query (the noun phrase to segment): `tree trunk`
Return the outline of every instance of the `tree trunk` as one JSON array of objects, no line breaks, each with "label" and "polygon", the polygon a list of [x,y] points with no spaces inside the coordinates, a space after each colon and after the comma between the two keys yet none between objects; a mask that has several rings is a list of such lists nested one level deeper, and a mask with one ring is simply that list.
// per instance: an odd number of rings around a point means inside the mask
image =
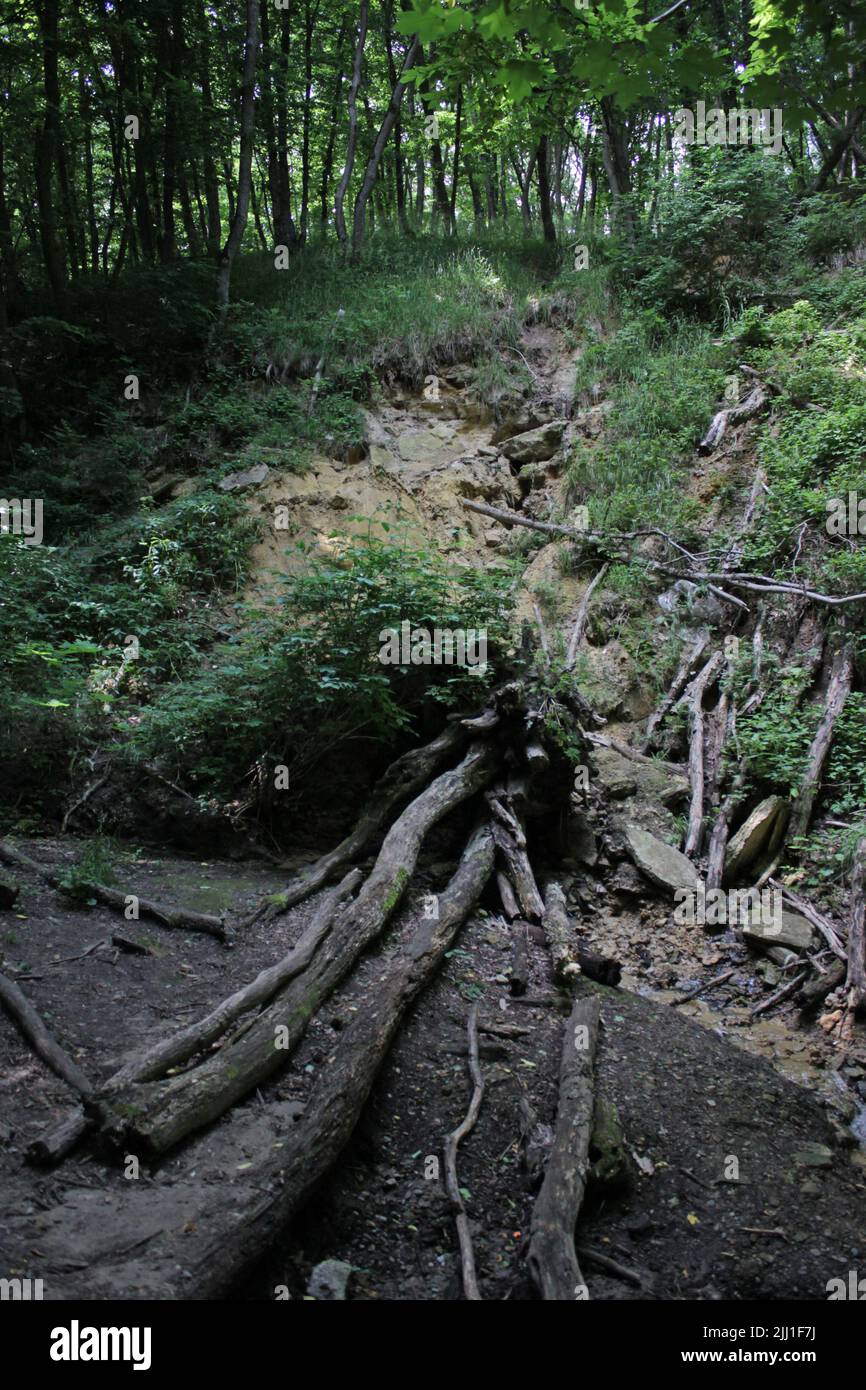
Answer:
[{"label": "tree trunk", "polygon": [[221,254],[217,278],[217,297],[219,321],[223,321],[228,310],[231,274],[234,260],[241,244],[246,226],[250,201],[255,113],[255,79],[258,36],[258,23],[259,9],[258,0],[246,0],[246,25],[241,94],[241,132],[237,203],[228,238]]},{"label": "tree trunk", "polygon": [[356,256],[363,242],[366,205],[374,186],[381,157],[397,118],[405,90],[404,78],[413,66],[419,51],[418,37],[413,35],[409,45],[399,81],[393,90],[389,104],[378,133],[355,201],[352,240],[352,253]]},{"label": "tree trunk", "polygon": [[539,207],[545,241],[552,244],[556,244],[556,232],[552,209],[549,176],[550,153],[548,136],[545,134],[540,137],[536,153],[536,159],[538,174]]},{"label": "tree trunk", "polygon": [[346,155],[343,169],[335,197],[335,223],[339,242],[345,246],[348,241],[348,233],[344,212],[344,202],[351,178],[354,164],[357,141],[357,100],[361,79],[363,55],[368,21],[368,0],[361,0],[358,27],[358,36],[354,55],[352,75],[347,103],[349,126]]}]

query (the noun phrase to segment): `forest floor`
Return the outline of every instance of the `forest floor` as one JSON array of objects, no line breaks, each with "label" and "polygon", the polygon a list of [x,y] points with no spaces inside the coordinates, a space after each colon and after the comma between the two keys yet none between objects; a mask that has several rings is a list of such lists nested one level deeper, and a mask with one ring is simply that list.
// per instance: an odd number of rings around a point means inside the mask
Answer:
[{"label": "forest floor", "polygon": [[[715,936],[673,922],[668,900],[621,861],[617,817],[623,796],[653,824],[670,816],[668,792],[613,788],[610,762],[592,764],[591,845],[533,847],[561,869],[587,947],[622,962],[621,988],[603,989],[597,1085],[619,1119],[593,1156],[599,1161],[577,1234],[590,1296],[601,1299],[825,1298],[827,1282],[866,1260],[866,1048],[862,1036],[842,1045],[829,1024],[804,1023],[790,1001],[763,1017],[751,1013],[781,978],[729,931]],[[464,1115],[469,1095],[466,1028],[470,1005],[479,1003],[486,1093],[477,1127],[458,1154],[458,1170],[473,1230],[482,1296],[493,1299],[533,1297],[524,1259],[529,1217],[556,1102],[563,1008],[540,932],[530,940],[530,988],[522,1000],[509,993],[510,935],[489,889],[397,1036],[355,1133],[329,1178],[235,1297],[306,1297],[313,1268],[330,1259],[351,1265],[349,1298],[435,1300],[460,1297],[453,1217],[437,1171],[444,1138]],[[69,1107],[69,1091],[33,1054],[4,1015],[0,1020],[0,1264],[5,1275],[44,1278],[47,1298],[186,1297],[183,1253],[205,1240],[213,1211],[243,1207],[299,1116],[341,1033],[354,1014],[373,1009],[383,966],[399,948],[421,894],[445,880],[466,825],[458,810],[429,837],[406,902],[382,938],[316,1016],[285,1071],[172,1156],[125,1176],[125,1156],[85,1145],[51,1173],[26,1166],[24,1148]],[[592,440],[603,426],[604,402],[572,417],[574,360],[557,329],[528,325],[520,351],[535,382],[530,400],[503,427],[472,395],[469,369],[444,370],[434,400],[395,392],[370,418],[365,457],[320,461],[303,477],[271,475],[249,498],[253,510],[289,504],[294,532],[327,549],[331,532],[398,507],[403,519],[466,563],[494,564],[507,543],[506,527],[462,509],[463,496],[541,516],[561,492],[562,441]],[[45,885],[22,874],[20,904],[2,918],[2,954],[48,1025],[94,1082],[110,1076],[124,1057],[190,1021],[286,952],[313,914],[316,899],[241,932],[230,950],[208,937],[120,919],[102,907],[70,907]],[[286,882],[278,867],[142,850],[121,854],[116,867],[122,891],[205,912],[229,911],[233,918]],[[628,743],[654,705],[636,663],[618,640],[598,631],[581,653],[586,681],[616,736]],[[587,581],[559,572],[552,544],[534,552],[525,577],[524,615],[545,587],[558,593],[550,626],[566,633]],[[504,438],[552,424],[557,443],[515,470],[499,451]],[[76,838],[18,842],[32,857],[53,865],[75,859]],[[256,556],[260,584],[285,561],[271,538]],[[696,469],[689,485],[700,496],[715,463]],[[112,943],[114,934],[146,948],[146,955]],[[456,534],[468,528],[477,546],[468,553]],[[742,469],[743,454],[732,450],[727,466]],[[715,975],[730,968],[730,979],[707,990]]]}]

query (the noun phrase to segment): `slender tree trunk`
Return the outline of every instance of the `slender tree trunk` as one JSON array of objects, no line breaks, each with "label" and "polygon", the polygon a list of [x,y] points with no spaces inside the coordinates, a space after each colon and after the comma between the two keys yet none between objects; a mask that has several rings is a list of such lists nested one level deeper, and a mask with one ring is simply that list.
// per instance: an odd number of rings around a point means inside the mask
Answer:
[{"label": "slender tree trunk", "polygon": [[451,236],[455,236],[457,231],[456,212],[456,206],[460,157],[461,149],[463,94],[462,83],[458,88],[455,118],[455,140],[452,165],[452,180],[449,215]]},{"label": "slender tree trunk", "polygon": [[246,24],[241,93],[241,132],[237,203],[228,238],[222,251],[217,273],[217,297],[219,321],[223,321],[228,308],[232,267],[246,228],[251,192],[252,164],[255,117],[255,82],[258,36],[259,0],[246,0]]},{"label": "slender tree trunk", "polygon": [[545,242],[556,244],[556,232],[552,209],[549,176],[549,164],[550,160],[549,139],[547,135],[543,134],[539,141],[536,153],[536,159],[538,174],[539,205],[544,237]]},{"label": "slender tree trunk", "polygon": [[329,217],[329,209],[328,200],[333,168],[333,158],[340,107],[340,101],[343,81],[342,50],[346,26],[344,21],[340,29],[336,53],[337,59],[336,76],[328,126],[328,138],[323,158],[321,188],[321,210],[320,219],[322,236],[326,236]]},{"label": "slender tree trunk", "polygon": [[59,122],[58,33],[58,0],[44,0],[39,10],[39,23],[42,48],[45,113],[36,134],[34,168],[39,222],[39,231],[44,263],[55,306],[61,317],[65,306],[66,278],[64,256],[58,239],[53,185],[56,168]]},{"label": "slender tree trunk", "polygon": [[398,115],[406,85],[404,79],[415,63],[420,47],[416,34],[410,41],[399,80],[392,92],[390,101],[375,141],[355,203],[353,224],[352,247],[353,256],[357,254],[363,242],[366,204],[373,189],[381,157]]},{"label": "slender tree trunk", "polygon": [[348,97],[348,110],[349,126],[346,155],[343,169],[336,193],[335,202],[335,222],[338,238],[341,244],[345,245],[349,239],[345,220],[344,207],[345,196],[351,179],[357,143],[357,98],[361,80],[361,74],[368,19],[368,0],[361,0],[359,13],[358,34],[353,63],[352,77]]},{"label": "slender tree trunk", "polygon": [[204,153],[203,162],[204,192],[207,215],[206,243],[208,256],[216,260],[219,255],[221,240],[221,218],[218,173],[212,150],[212,132],[216,119],[211,88],[208,49],[207,17],[203,15],[204,32],[201,45],[201,65],[202,111],[204,126],[202,141]]}]

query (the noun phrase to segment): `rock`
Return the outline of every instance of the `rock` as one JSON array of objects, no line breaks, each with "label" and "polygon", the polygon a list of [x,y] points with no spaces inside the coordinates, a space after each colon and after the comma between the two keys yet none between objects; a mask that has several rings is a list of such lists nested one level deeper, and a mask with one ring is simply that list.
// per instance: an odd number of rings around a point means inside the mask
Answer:
[{"label": "rock", "polygon": [[317,1265],[313,1270],[307,1286],[307,1294],[320,1301],[346,1301],[348,1284],[354,1266],[339,1260],[329,1259]]},{"label": "rock", "polygon": [[0,870],[0,909],[7,909],[12,907],[15,903],[19,894],[19,884]]},{"label": "rock", "polygon": [[771,796],[760,803],[751,813],[743,824],[731,838],[728,845],[725,860],[725,880],[730,881],[738,877],[761,856],[770,859],[778,847],[786,825],[789,804],[783,797]]},{"label": "rock", "polygon": [[794,1161],[798,1166],[815,1167],[828,1167],[832,1165],[833,1159],[833,1152],[828,1146],[818,1143],[809,1143],[793,1154]]},{"label": "rock", "polygon": [[598,859],[598,850],[597,839],[587,816],[580,807],[572,807],[568,814],[565,829],[563,851],[565,856],[589,867],[594,866]]},{"label": "rock", "polygon": [[698,873],[693,863],[677,849],[637,826],[630,823],[625,829],[625,839],[628,850],[637,866],[646,877],[656,884],[673,892],[679,889],[696,889],[699,881]]},{"label": "rock", "polygon": [[809,921],[801,915],[783,910],[780,915],[780,921],[762,922],[759,909],[755,909],[747,925],[742,928],[744,937],[750,942],[759,946],[785,947],[794,951],[805,951],[818,944],[817,934]]},{"label": "rock", "polygon": [[362,415],[364,422],[364,433],[367,444],[387,448],[390,444],[390,436],[379,418],[368,411],[362,409]]},{"label": "rock", "polygon": [[613,888],[615,892],[629,896],[640,896],[644,891],[644,883],[634,866],[627,862],[621,862],[617,867],[612,883]]},{"label": "rock", "polygon": [[227,475],[218,481],[219,488],[224,491],[232,491],[242,487],[261,484],[268,476],[270,471],[268,464],[258,464],[248,469]]},{"label": "rock", "polygon": [[597,780],[603,791],[610,799],[618,800],[634,795],[637,789],[636,764],[614,750],[599,746],[591,753],[591,763]]},{"label": "rock", "polygon": [[689,783],[686,777],[668,769],[662,763],[640,761],[629,759],[615,749],[599,746],[593,751],[591,759],[598,780],[605,793],[612,799],[619,799],[636,794],[646,801],[659,801],[665,808],[677,804],[688,795]]},{"label": "rock", "polygon": [[505,440],[500,445],[500,450],[510,462],[520,465],[541,462],[550,459],[560,446],[566,422],[561,420],[555,420]]}]

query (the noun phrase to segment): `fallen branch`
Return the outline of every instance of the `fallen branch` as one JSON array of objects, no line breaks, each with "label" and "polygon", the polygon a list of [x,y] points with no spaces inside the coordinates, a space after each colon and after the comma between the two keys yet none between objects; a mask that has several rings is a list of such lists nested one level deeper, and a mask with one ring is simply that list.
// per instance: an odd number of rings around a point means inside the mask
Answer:
[{"label": "fallen branch", "polygon": [[810,971],[806,969],[778,989],[765,1000],[750,1010],[751,1017],[755,1017],[766,1012],[777,1004],[795,994],[808,978]]},{"label": "fallen branch", "polygon": [[49,1066],[52,1071],[82,1096],[88,1096],[91,1091],[91,1084],[83,1071],[54,1039],[36,1010],[30,1003],[17,984],[4,975],[0,973],[0,1002],[32,1046],[37,1055]]},{"label": "fallen branch", "polygon": [[641,751],[646,755],[654,740],[656,730],[680,694],[696,664],[705,650],[710,637],[708,631],[703,629],[680,664],[668,690],[662,702],[648,719]]},{"label": "fallen branch", "polygon": [[[103,905],[126,914],[134,899],[139,916],[150,917],[166,927],[209,934],[224,942],[228,935],[226,925],[221,918],[166,906],[132,894],[127,894],[99,883],[83,883],[80,888]],[[34,873],[55,890],[63,891],[61,877],[52,869],[37,862],[5,841],[0,841],[0,860]]]},{"label": "fallen branch", "polygon": [[544,1301],[571,1301],[588,1296],[575,1251],[575,1229],[583,1199],[589,1165],[589,1153],[594,1111],[594,1065],[599,1026],[599,1000],[592,996],[577,999],[564,1033],[561,1061],[558,1108],[554,1138],[541,1189],[535,1202],[530,1225],[528,1264],[533,1282]]},{"label": "fallen branch", "polygon": [[358,1121],[386,1052],[409,1005],[431,980],[460,927],[477,902],[493,868],[494,848],[490,826],[484,823],[471,836],[454,876],[439,897],[439,920],[419,920],[405,948],[388,967],[376,990],[375,1006],[360,1011],[342,1034],[326,1069],[322,1071],[302,1117],[279,1156],[262,1160],[255,1174],[256,1198],[239,1219],[234,1202],[214,1218],[204,1203],[194,1236],[185,1236],[183,1268],[191,1275],[176,1284],[177,1297],[203,1299],[218,1297],[266,1250],[338,1157]]},{"label": "fallen branch", "polygon": [[786,833],[786,842],[802,836],[807,830],[823,769],[831,744],[835,722],[841,713],[851,689],[853,674],[853,645],[849,641],[835,653],[821,720],[809,750],[805,772],[791,814]]},{"label": "fallen branch", "polygon": [[861,1013],[866,1005],[866,933],[863,928],[866,917],[866,836],[859,840],[855,853],[851,879],[851,919],[848,938],[848,956],[846,986],[848,990],[848,1007],[855,1013]]},{"label": "fallen branch", "polygon": [[330,930],[338,909],[355,890],[363,878],[361,871],[356,869],[349,872],[337,887],[329,891],[318,906],[310,924],[282,960],[263,971],[252,981],[221,1002],[206,1016],[128,1060],[100,1089],[100,1096],[108,1096],[135,1082],[146,1082],[162,1076],[214,1043],[242,1015],[268,1002],[295,977],[308,967],[320,945]]},{"label": "fallen branch", "polygon": [[565,663],[566,669],[571,669],[574,665],[586,623],[590,601],[595,590],[608,571],[609,565],[605,562],[598,571],[587,587],[582,597],[573,626],[567,650]]},{"label": "fallen branch", "polygon": [[767,392],[762,383],[756,381],[744,401],[720,411],[715,415],[706,434],[697,446],[699,454],[708,454],[714,451],[725,434],[729,425],[737,425],[755,417],[765,407],[767,400]]},{"label": "fallen branch", "polygon": [[459,748],[465,736],[458,724],[452,724],[434,740],[421,748],[410,750],[392,763],[374,787],[353,830],[338,845],[300,873],[280,895],[267,895],[245,921],[246,927],[263,917],[270,919],[286,911],[315,892],[348,863],[355,859],[383,826],[398,804],[424,787],[434,770],[448,754]]},{"label": "fallen branch", "polygon": [[692,856],[699,847],[704,816],[704,724],[703,697],[708,686],[714,679],[724,659],[722,652],[716,652],[710,658],[688,688],[686,697],[689,703],[690,738],[688,767],[692,790],[688,824],[684,847],[685,856]]},{"label": "fallen branch", "polygon": [[482,1301],[478,1287],[470,1228],[464,1200],[460,1190],[456,1165],[457,1149],[460,1143],[475,1127],[484,1093],[484,1082],[479,1059],[478,1028],[478,1003],[474,1002],[470,1010],[468,1025],[469,1053],[469,1066],[473,1089],[468,1110],[462,1122],[446,1139],[444,1149],[445,1188],[454,1212],[460,1252],[463,1288],[466,1299],[470,1301]]},{"label": "fallen branch", "polygon": [[559,882],[551,881],[546,885],[543,907],[543,928],[553,966],[554,977],[558,983],[571,986],[582,971],[571,942],[571,931],[564,892]]},{"label": "fallen branch", "polygon": [[109,1131],[156,1153],[166,1152],[192,1132],[213,1121],[280,1068],[300,1041],[312,1016],[383,929],[399,903],[414,870],[422,840],[430,828],[489,781],[495,768],[495,753],[487,744],[473,744],[457,768],[441,774],[406,808],[388,832],[373,869],[355,901],[342,909],[329,936],[300,976],[296,976],[241,1036],[193,1069],[167,1081],[132,1086],[99,1101],[99,1120]]}]

